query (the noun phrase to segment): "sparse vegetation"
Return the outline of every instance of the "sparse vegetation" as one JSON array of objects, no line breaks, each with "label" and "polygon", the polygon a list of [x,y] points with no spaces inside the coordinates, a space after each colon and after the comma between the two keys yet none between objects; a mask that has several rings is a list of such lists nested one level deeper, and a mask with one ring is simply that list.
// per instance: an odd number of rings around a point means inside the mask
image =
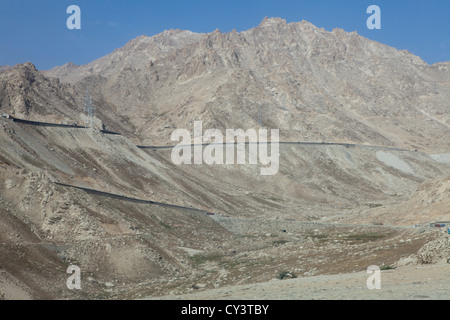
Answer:
[{"label": "sparse vegetation", "polygon": [[323,240],[328,238],[328,235],[324,234],[308,234],[308,237],[314,238],[318,239]]},{"label": "sparse vegetation", "polygon": [[356,241],[360,241],[364,242],[380,240],[381,239],[387,237],[387,235],[386,234],[374,233],[367,233],[363,234],[354,234],[348,235],[343,239],[347,240]]},{"label": "sparse vegetation", "polygon": [[207,262],[214,261],[219,261],[224,257],[220,255],[211,255],[209,256],[205,255],[198,254],[188,257],[195,266],[201,265]]},{"label": "sparse vegetation", "polygon": [[276,240],[272,242],[274,246],[277,246],[285,244],[289,242],[290,241],[284,240]]},{"label": "sparse vegetation", "polygon": [[379,203],[373,204],[374,203],[370,203],[366,205],[370,208],[382,207],[381,206],[383,205],[381,204],[377,204]]},{"label": "sparse vegetation", "polygon": [[269,197],[268,199],[272,200],[273,201],[279,202],[283,202],[283,199],[278,198],[274,197]]},{"label": "sparse vegetation", "polygon": [[297,276],[293,273],[287,271],[283,271],[282,273],[281,271],[277,277],[280,281],[281,280],[292,278],[297,278]]},{"label": "sparse vegetation", "polygon": [[380,267],[380,271],[381,269],[382,271],[395,269],[395,267],[390,265],[384,265]]},{"label": "sparse vegetation", "polygon": [[173,229],[171,228],[173,227],[167,224],[165,224],[165,223],[160,221],[160,223],[159,221],[160,225],[164,227],[165,229],[169,230]]},{"label": "sparse vegetation", "polygon": [[320,217],[311,215],[307,215],[306,217],[307,221],[315,221],[320,220]]}]

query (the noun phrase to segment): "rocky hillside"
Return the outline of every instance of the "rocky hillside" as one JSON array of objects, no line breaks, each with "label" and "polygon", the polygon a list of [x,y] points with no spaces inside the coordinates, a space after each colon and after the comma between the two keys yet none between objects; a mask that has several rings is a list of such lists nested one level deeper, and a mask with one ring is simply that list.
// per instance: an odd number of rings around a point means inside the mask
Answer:
[{"label": "rocky hillside", "polygon": [[366,143],[376,145],[389,145],[435,152],[443,152],[449,149],[448,139],[441,140],[445,136],[450,136],[448,105],[450,89],[450,71],[448,63],[429,65],[409,52],[398,50],[339,29],[328,32],[305,21],[289,24],[278,18],[266,18],[258,27],[241,32],[198,34],[187,31],[171,30],[152,37],[141,36],[106,56],[84,66],[67,65],[44,72],[45,76],[56,77],[63,82],[91,88],[103,109],[112,108],[123,121],[133,128],[133,133],[145,144],[170,144],[170,135],[174,128],[192,128],[194,120],[202,120],[205,128],[256,128],[260,126],[280,129],[281,139],[295,141],[332,141]]},{"label": "rocky hillside", "polygon": [[[46,71],[38,71],[31,62],[0,69],[0,111],[16,118],[73,125],[59,126],[38,125],[0,116],[0,298],[132,298],[186,293],[231,285],[270,281],[286,270],[304,277],[360,271],[373,264],[389,267],[418,253],[423,264],[445,259],[443,232],[428,228],[430,221],[449,218],[450,131],[449,127],[450,63],[428,65],[415,56],[337,29],[329,32],[305,22],[287,24],[283,19],[265,19],[258,27],[242,32],[200,34],[173,29],[152,37],[142,36],[106,56],[84,66],[69,64]],[[282,141],[315,141],[319,143],[280,143],[279,171],[273,176],[260,176],[261,165],[174,165],[170,148],[145,148],[141,145],[170,145],[174,128],[192,129],[193,122],[203,120],[203,129],[279,128]],[[68,264],[81,266],[83,283],[82,291],[70,291],[66,286]],[[84,106],[86,91],[92,96],[95,109],[95,128],[85,128]],[[122,135],[98,130],[103,126]]]},{"label": "rocky hillside", "polygon": [[5,69],[0,74],[0,108],[3,113],[8,113],[20,118],[25,118],[39,120],[41,119],[56,122],[79,118],[79,111],[77,105],[80,103],[73,98],[79,94],[71,85],[63,84],[56,78],[47,78],[37,71],[34,65],[30,62]]}]

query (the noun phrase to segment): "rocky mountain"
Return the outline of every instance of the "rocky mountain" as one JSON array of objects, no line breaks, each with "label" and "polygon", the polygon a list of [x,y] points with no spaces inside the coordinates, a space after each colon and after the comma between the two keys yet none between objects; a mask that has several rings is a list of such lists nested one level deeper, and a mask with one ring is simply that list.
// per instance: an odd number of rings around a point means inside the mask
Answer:
[{"label": "rocky mountain", "polygon": [[440,139],[450,135],[448,104],[450,92],[450,74],[448,63],[429,65],[409,52],[396,49],[339,29],[328,32],[307,22],[289,23],[279,18],[266,18],[258,27],[241,32],[198,34],[187,31],[171,30],[152,37],[141,36],[106,56],[84,66],[67,65],[43,72],[46,76],[59,78],[61,82],[75,84],[91,89],[99,101],[105,102],[98,107],[113,110],[134,129],[132,133],[145,144],[171,144],[170,135],[174,128],[192,128],[194,120],[202,120],[205,128],[278,128],[284,141],[324,141],[365,143],[375,145],[386,145],[437,152],[447,151],[449,147],[448,139]]},{"label": "rocky mountain", "polygon": [[0,75],[0,108],[3,113],[8,113],[19,118],[39,120],[46,120],[54,122],[68,121],[70,119],[74,120],[79,118],[79,113],[78,104],[81,102],[74,99],[80,94],[70,85],[61,83],[57,78],[49,78],[42,75],[35,67],[32,63],[28,62],[4,70]]},{"label": "rocky mountain", "polygon": [[[290,24],[279,18],[266,19],[258,27],[242,32],[199,34],[171,29],[153,37],[141,36],[102,58],[80,67],[71,63],[46,71],[38,71],[31,62],[0,69],[0,112],[21,119],[80,126],[56,126],[23,122],[0,116],[0,298],[132,298],[187,293],[211,288],[271,281],[287,270],[302,277],[360,271],[369,265],[390,265],[423,251],[428,257],[419,261],[442,261],[445,254],[433,244],[445,242],[441,231],[429,228],[430,221],[450,219],[449,194],[449,130],[450,62],[428,65],[416,56],[338,29],[328,32],[304,21]],[[170,137],[175,128],[192,129],[194,121],[201,121],[205,129],[279,129],[284,144],[280,144],[279,171],[273,176],[260,175],[261,164],[234,165],[175,165],[171,158],[172,147],[141,147],[145,145],[161,146],[174,144]],[[82,291],[67,289],[67,265],[78,265],[82,272]],[[85,97],[88,91],[95,108],[95,128],[85,128]],[[102,126],[122,134],[99,131]]]},{"label": "rocky mountain", "polygon": [[6,65],[4,66],[0,66],[0,73],[10,68],[10,66]]}]

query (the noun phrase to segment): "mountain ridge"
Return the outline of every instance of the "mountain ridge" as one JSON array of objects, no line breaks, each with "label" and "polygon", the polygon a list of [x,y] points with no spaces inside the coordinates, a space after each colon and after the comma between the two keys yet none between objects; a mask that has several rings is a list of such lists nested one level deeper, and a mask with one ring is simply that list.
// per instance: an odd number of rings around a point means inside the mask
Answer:
[{"label": "mountain ridge", "polygon": [[[70,63],[40,73],[49,78],[58,78],[61,83],[77,89],[72,99],[77,101],[77,114],[83,113],[83,94],[89,89],[97,106],[96,116],[116,130],[121,130],[141,144],[154,145],[171,145],[170,134],[176,128],[192,129],[193,121],[204,121],[204,128],[271,128],[279,129],[283,141],[313,141],[342,142],[391,146],[440,153],[449,151],[450,143],[440,138],[450,135],[450,121],[447,110],[447,102],[450,98],[450,70],[447,63],[429,65],[418,57],[405,50],[399,50],[338,28],[329,32],[306,21],[286,23],[282,18],[266,18],[257,26],[246,31],[222,33],[218,30],[203,34],[180,30],[168,30],[151,37],[141,35],[109,54],[81,67]],[[80,116],[75,116],[68,121],[81,121]]]}]

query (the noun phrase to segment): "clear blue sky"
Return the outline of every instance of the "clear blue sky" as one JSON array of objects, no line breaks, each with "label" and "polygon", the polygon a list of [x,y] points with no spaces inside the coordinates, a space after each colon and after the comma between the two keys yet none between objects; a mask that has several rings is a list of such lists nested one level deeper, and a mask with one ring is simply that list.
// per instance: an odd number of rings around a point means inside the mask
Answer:
[{"label": "clear blue sky", "polygon": [[[450,0],[285,0],[192,0],[188,1],[162,0],[158,1],[140,0],[0,0],[0,65],[12,65],[31,60],[41,71],[66,63],[85,64],[105,55],[122,46],[130,40],[143,34],[151,36],[167,29],[184,29],[196,32],[212,32],[217,28],[223,32],[247,30],[258,25],[264,17],[280,17],[290,22],[306,20],[329,31],[337,27],[349,32],[356,31],[361,35],[397,48],[409,50],[431,64],[437,62],[450,61]],[[381,30],[370,30],[365,26],[368,16],[366,8],[373,3],[381,8]],[[69,16],[66,12],[68,5],[78,5],[81,9],[81,30],[68,30],[65,22]]]}]

